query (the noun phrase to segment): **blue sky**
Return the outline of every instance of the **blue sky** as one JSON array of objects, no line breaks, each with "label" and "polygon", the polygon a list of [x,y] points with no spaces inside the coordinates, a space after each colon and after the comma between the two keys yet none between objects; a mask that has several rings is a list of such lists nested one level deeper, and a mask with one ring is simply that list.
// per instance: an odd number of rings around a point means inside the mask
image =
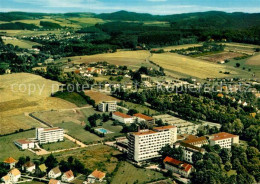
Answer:
[{"label": "blue sky", "polygon": [[0,0],[0,12],[16,11],[37,12],[59,13],[70,12],[87,12],[102,13],[113,12],[121,10],[125,10],[129,11],[146,13],[157,14],[174,14],[192,12],[200,12],[213,10],[229,12],[248,12],[252,13],[259,12],[260,14],[260,0]]}]

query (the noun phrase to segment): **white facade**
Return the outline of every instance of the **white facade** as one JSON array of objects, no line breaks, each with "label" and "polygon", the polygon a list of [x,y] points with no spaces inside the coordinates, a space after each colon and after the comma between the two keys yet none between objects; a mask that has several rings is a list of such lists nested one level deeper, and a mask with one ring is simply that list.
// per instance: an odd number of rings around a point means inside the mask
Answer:
[{"label": "white facade", "polygon": [[50,143],[54,142],[63,141],[64,137],[64,130],[60,128],[36,128],[36,138],[39,142],[41,144]]},{"label": "white facade", "polygon": [[164,127],[159,127],[155,128],[152,130],[142,130],[138,132],[132,133],[129,134],[128,138],[129,142],[128,143],[128,157],[138,162],[153,158],[160,156],[158,152],[161,148],[168,144],[173,146],[173,143],[177,141],[177,128],[174,126],[166,126]]},{"label": "white facade", "polygon": [[203,154],[205,153],[205,150],[204,149],[190,144],[184,143],[181,142],[180,145],[175,146],[178,147],[180,146],[182,148],[183,152],[183,158],[186,162],[193,163],[192,159],[192,155],[196,152],[199,152]]},{"label": "white facade", "polygon": [[27,149],[31,149],[32,147],[32,150],[35,146],[35,143],[31,141],[27,140],[16,140],[14,143],[18,148],[23,150]]},{"label": "white facade", "polygon": [[107,101],[99,103],[98,107],[99,111],[104,112],[115,112],[117,108],[117,102],[115,101]]},{"label": "white facade", "polygon": [[10,177],[10,181],[13,183],[17,183],[19,179],[21,176],[21,174],[19,170],[15,168],[13,169],[10,171],[9,170],[8,176]]},{"label": "white facade", "polygon": [[48,176],[49,178],[53,178],[54,179],[59,177],[60,175],[61,177],[61,172],[60,171],[58,172],[54,172],[56,171],[52,169],[52,170],[49,171]]},{"label": "white facade", "polygon": [[72,171],[69,171],[65,172],[62,176],[61,180],[64,182],[70,182],[74,179],[74,175],[73,175]]},{"label": "white facade", "polygon": [[129,124],[133,123],[135,120],[135,118],[131,116],[118,112],[116,112],[112,114],[112,119],[116,120],[122,123]]},{"label": "white facade", "polygon": [[211,146],[218,145],[222,148],[226,148],[231,149],[232,144],[235,144],[233,143],[239,144],[239,137],[238,135],[234,135],[224,132],[219,132],[221,133],[213,134],[213,135],[209,137],[209,141]]}]

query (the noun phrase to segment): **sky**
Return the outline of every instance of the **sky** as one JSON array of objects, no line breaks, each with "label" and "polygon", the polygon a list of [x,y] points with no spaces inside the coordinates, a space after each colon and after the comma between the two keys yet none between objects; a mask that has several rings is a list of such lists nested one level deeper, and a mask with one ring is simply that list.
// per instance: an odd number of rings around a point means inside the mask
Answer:
[{"label": "sky", "polygon": [[148,13],[161,15],[172,14],[186,13],[193,12],[201,12],[215,10],[217,11],[234,12],[260,13],[260,0],[0,0],[0,12],[18,11],[31,12],[57,13],[76,12],[108,13],[117,11],[124,10],[141,13]]}]

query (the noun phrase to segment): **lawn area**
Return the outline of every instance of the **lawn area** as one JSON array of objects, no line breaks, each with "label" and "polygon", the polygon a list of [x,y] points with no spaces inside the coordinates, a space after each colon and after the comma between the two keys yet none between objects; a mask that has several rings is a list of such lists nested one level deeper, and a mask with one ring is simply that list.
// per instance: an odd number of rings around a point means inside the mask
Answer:
[{"label": "lawn area", "polygon": [[31,152],[27,150],[23,151],[21,151],[15,146],[13,142],[18,139],[31,138],[35,137],[35,130],[29,130],[31,131],[27,131],[6,136],[0,137],[0,162],[9,157],[13,157],[14,159],[18,160],[19,157],[24,156],[30,156],[32,159],[34,156],[35,155]]},{"label": "lawn area", "polygon": [[153,180],[163,179],[165,178],[162,173],[161,173],[147,169],[137,168],[131,164],[127,162],[122,162],[119,164],[121,164],[111,183],[114,184],[133,184],[134,182],[141,183],[147,183]]},{"label": "lawn area", "polygon": [[158,112],[158,111],[152,109],[148,107],[143,105],[137,104],[130,102],[125,102],[124,100],[124,105],[125,103],[128,109],[135,109],[141,113],[147,112],[146,113],[151,115],[151,116],[159,113]]},{"label": "lawn area", "polygon": [[54,153],[54,155],[59,161],[68,159],[68,157],[72,156],[76,159],[78,159],[84,164],[87,169],[93,170],[98,169],[104,172],[109,173],[113,172],[118,162],[118,156],[122,154],[121,153],[113,148],[110,147],[105,145],[100,145],[96,146],[92,146],[87,148],[79,149],[71,151],[59,153]]},{"label": "lawn area", "polygon": [[66,149],[77,147],[78,147],[77,144],[65,138],[64,141],[55,143],[51,143],[42,145],[43,148],[48,151],[53,151],[57,150]]},{"label": "lawn area", "polygon": [[[102,126],[99,126],[96,128],[103,128],[113,132],[114,133],[107,134],[106,133],[105,138],[111,138],[115,136],[121,136],[125,135],[119,132],[122,130],[122,126],[118,125],[119,126],[114,126],[112,125],[113,121],[111,120],[109,120],[109,121],[102,124]],[[97,124],[99,125],[99,123]]]},{"label": "lawn area", "polygon": [[84,129],[84,124],[83,126],[72,122],[63,122],[65,123],[56,124],[57,126],[65,129],[65,133],[66,132],[73,137],[76,137],[74,138],[78,139],[87,144],[89,144],[93,142],[97,142],[103,140],[103,139],[96,135],[89,132]]},{"label": "lawn area", "polygon": [[62,99],[70,102],[73,103],[79,107],[82,107],[88,104],[87,102],[82,96],[75,92],[68,92],[64,91],[66,92],[58,92],[53,95],[55,97],[60,98]]}]

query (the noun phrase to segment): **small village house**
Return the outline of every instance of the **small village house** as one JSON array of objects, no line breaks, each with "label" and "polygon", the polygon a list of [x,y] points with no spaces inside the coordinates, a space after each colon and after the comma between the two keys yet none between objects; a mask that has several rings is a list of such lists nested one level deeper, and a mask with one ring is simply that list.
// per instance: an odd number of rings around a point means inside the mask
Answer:
[{"label": "small village house", "polygon": [[64,182],[70,182],[74,179],[74,175],[72,171],[70,169],[69,171],[65,172],[62,176],[61,180]]},{"label": "small village house", "polygon": [[95,183],[96,181],[101,182],[103,181],[106,175],[106,173],[99,171],[97,169],[94,171],[88,176],[87,181],[89,183]]},{"label": "small village house", "polygon": [[10,169],[14,168],[16,163],[17,163],[17,159],[16,161],[14,158],[10,157],[5,160],[4,161],[4,165],[8,167],[8,165]]},{"label": "small village house", "polygon": [[9,175],[6,175],[2,177],[1,180],[4,184],[11,184],[11,181]]},{"label": "small village house", "polygon": [[21,176],[21,173],[18,169],[14,168],[10,171],[9,170],[8,176],[10,177],[10,181],[13,183],[17,183]]},{"label": "small village house", "polygon": [[22,167],[22,170],[26,172],[33,173],[35,172],[36,167],[34,163],[30,161],[26,162]]},{"label": "small village house", "polygon": [[58,180],[52,179],[51,178],[48,184],[60,184],[62,183]]},{"label": "small village house", "polygon": [[54,167],[56,168],[51,169],[48,174],[48,177],[54,179],[59,178],[57,177],[61,176],[61,172],[59,168],[60,167]]}]

